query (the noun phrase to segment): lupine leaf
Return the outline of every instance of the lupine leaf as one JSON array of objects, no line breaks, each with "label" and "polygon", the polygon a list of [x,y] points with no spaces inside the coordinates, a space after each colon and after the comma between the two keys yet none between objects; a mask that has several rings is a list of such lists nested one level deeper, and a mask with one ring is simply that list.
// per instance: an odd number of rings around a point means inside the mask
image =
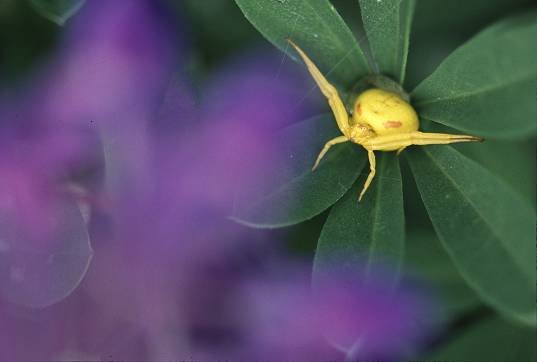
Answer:
[{"label": "lupine leaf", "polygon": [[530,201],[535,209],[535,190],[536,168],[534,152],[536,148],[536,141],[513,142],[488,140],[477,147],[470,143],[464,143],[453,145],[461,152],[482,165],[494,174],[505,181],[517,192]]},{"label": "lupine leaf", "polygon": [[411,167],[421,195],[435,229],[444,247],[465,279],[483,300],[506,315],[528,324],[535,324],[535,214],[530,204],[501,180],[481,166],[448,146],[430,146],[425,148],[410,150],[408,154]]},{"label": "lupine leaf", "polygon": [[321,149],[327,141],[341,135],[332,116],[326,115],[309,119],[283,129],[278,135],[274,151],[276,163],[265,168],[266,175],[260,178],[266,184],[259,184],[252,190],[242,190],[236,199],[232,218],[239,222],[256,227],[278,227],[296,224],[314,217],[329,207],[342,197],[359,175],[365,163],[366,153],[359,146],[347,143],[333,146],[326,155],[318,168],[312,173],[312,167]]},{"label": "lupine leaf", "polygon": [[31,4],[37,12],[38,12],[44,17],[48,19],[61,26],[63,26],[68,19],[77,13],[84,4],[86,0],[30,0]]},{"label": "lupine leaf", "polygon": [[290,49],[286,39],[290,38],[303,49],[330,81],[349,89],[360,78],[371,72],[369,65],[353,34],[335,9],[328,0],[235,0],[248,20],[270,41],[293,58],[297,59]]},{"label": "lupine leaf", "polygon": [[532,134],[537,130],[535,104],[535,55],[537,51],[537,11],[515,16],[499,22],[483,31],[453,52],[438,68],[434,73],[417,86],[411,95],[420,117],[444,124],[469,133],[497,138],[514,137]]},{"label": "lupine leaf", "polygon": [[467,284],[456,269],[433,231],[415,230],[408,233],[405,249],[405,256],[406,273],[417,273],[419,278],[423,278],[427,280],[439,294],[443,303],[445,313],[449,316],[454,316],[480,304],[480,300]]},{"label": "lupine leaf", "polygon": [[427,360],[436,361],[507,361],[533,361],[537,360],[537,354],[535,341],[536,337],[536,331],[534,328],[515,326],[497,317],[480,322],[456,337],[446,345],[441,347],[434,352]]},{"label": "lupine leaf", "polygon": [[435,70],[442,61],[458,47],[477,33],[496,21],[533,4],[535,0],[479,0],[465,1],[427,0],[417,2],[412,29],[411,49],[409,53],[406,81],[405,85],[410,89],[412,89]]},{"label": "lupine leaf", "polygon": [[398,276],[404,253],[404,220],[402,186],[398,157],[394,153],[377,155],[377,173],[369,189],[359,203],[358,196],[363,186],[364,178],[337,203],[333,207],[323,228],[319,240],[314,263],[314,283],[322,283],[325,276],[329,277],[334,274],[343,275],[355,275],[382,274],[391,273],[389,277],[396,281]]},{"label": "lupine leaf", "polygon": [[415,6],[415,0],[385,0],[381,1],[373,0],[360,0],[361,12],[365,30],[369,41],[369,44],[380,73],[390,76],[401,84],[404,82],[405,71],[408,52],[409,40],[413,14]]},{"label": "lupine leaf", "polygon": [[57,205],[58,212],[53,215],[49,215],[51,224],[60,225],[54,233],[40,241],[39,236],[35,236],[29,239],[21,235],[20,230],[14,230],[8,225],[2,225],[0,237],[0,298],[22,306],[37,308],[45,307],[55,303],[66,297],[79,285],[87,270],[93,254],[85,221],[77,204],[70,199]]}]

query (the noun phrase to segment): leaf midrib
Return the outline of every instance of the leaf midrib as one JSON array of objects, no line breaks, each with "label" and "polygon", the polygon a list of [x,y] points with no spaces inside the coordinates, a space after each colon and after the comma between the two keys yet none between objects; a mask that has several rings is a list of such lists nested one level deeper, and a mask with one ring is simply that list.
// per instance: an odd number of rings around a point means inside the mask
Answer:
[{"label": "leaf midrib", "polygon": [[406,68],[408,57],[408,51],[411,29],[412,24],[411,21],[414,10],[414,0],[408,0],[403,8],[403,15],[401,15],[401,8],[404,1],[400,1],[399,6],[399,35],[403,34],[403,37],[398,37],[398,43],[403,45],[398,47],[400,48],[399,55],[400,59],[399,66],[399,75],[398,79],[400,84],[404,84],[405,76],[406,72]]},{"label": "leaf midrib", "polygon": [[[371,244],[369,250],[369,256],[366,271],[366,276],[370,275],[372,264],[372,256],[376,248],[378,243],[378,239],[376,236],[376,232],[378,227],[377,225],[377,221],[379,218],[380,210],[379,212],[380,206],[379,208],[381,194],[382,190],[382,182],[379,182],[381,178],[378,177],[376,186],[377,190],[375,197],[373,217],[372,223],[371,234]],[[386,167],[384,158],[382,161],[382,167],[379,173],[380,176],[384,173]]]},{"label": "leaf midrib", "polygon": [[[365,59],[365,57],[354,36],[348,28],[348,26],[337,12],[334,9],[334,13],[335,18],[339,20],[342,25],[342,30],[351,40],[353,51],[350,53],[357,53],[362,56],[363,62],[366,67],[368,72],[372,72],[371,71],[369,64]],[[347,50],[343,41],[333,29],[332,31],[332,27],[328,25],[324,18],[320,15],[308,0],[302,0],[302,4],[307,4],[315,15],[332,36],[336,39],[339,49],[345,52],[345,54],[348,54],[348,50]],[[360,68],[360,62],[352,56],[350,61],[355,64],[358,69]],[[326,0],[328,6],[329,12],[331,4]]]},{"label": "leaf midrib", "polygon": [[[528,72],[520,76],[512,78],[509,82],[503,83],[499,83],[486,87],[482,88],[478,90],[471,91],[464,93],[458,93],[453,96],[446,96],[439,98],[435,98],[427,100],[418,101],[413,104],[416,106],[421,106],[447,101],[452,101],[457,99],[466,98],[472,97],[500,90],[504,88],[511,87],[519,83],[522,83],[530,80],[534,73],[535,72]],[[415,93],[419,89],[421,85],[420,85],[411,93]],[[423,84],[429,80],[427,78]]]}]

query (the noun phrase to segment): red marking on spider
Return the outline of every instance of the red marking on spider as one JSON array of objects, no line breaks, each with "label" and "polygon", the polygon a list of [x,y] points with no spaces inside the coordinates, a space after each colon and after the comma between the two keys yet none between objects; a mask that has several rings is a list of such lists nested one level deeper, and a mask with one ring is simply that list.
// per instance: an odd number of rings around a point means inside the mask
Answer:
[{"label": "red marking on spider", "polygon": [[356,103],[356,104],[355,108],[358,115],[361,115],[362,111],[361,109],[361,105],[360,103]]},{"label": "red marking on spider", "polygon": [[398,128],[402,126],[402,122],[398,121],[387,121],[383,123],[383,124],[385,128]]}]

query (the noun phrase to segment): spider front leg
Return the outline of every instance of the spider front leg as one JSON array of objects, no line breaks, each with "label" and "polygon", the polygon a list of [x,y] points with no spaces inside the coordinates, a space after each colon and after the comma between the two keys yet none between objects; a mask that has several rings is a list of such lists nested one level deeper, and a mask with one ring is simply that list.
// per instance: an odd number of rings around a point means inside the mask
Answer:
[{"label": "spider front leg", "polygon": [[316,66],[308,57],[292,40],[288,39],[288,41],[298,53],[306,65],[311,75],[323,94],[327,98],[330,108],[331,108],[337,123],[339,129],[345,136],[349,137],[350,125],[348,114],[343,102],[339,96],[337,90],[333,85],[329,83]]},{"label": "spider front leg", "polygon": [[398,153],[403,149],[411,145],[422,145],[447,144],[465,142],[480,142],[484,140],[481,138],[469,135],[460,135],[437,133],[412,132],[408,133],[377,136],[364,141],[363,146],[369,149],[374,150],[386,151],[399,150]]},{"label": "spider front leg", "polygon": [[370,172],[367,178],[363,188],[359,196],[358,201],[360,202],[363,196],[369,187],[373,180],[376,173],[376,161],[374,153],[372,150],[368,150],[368,156],[370,168]]},{"label": "spider front leg", "polygon": [[313,171],[317,168],[321,160],[330,148],[334,145],[341,143],[347,142],[350,140],[345,136],[339,136],[327,142],[319,154],[313,167],[312,170]]}]

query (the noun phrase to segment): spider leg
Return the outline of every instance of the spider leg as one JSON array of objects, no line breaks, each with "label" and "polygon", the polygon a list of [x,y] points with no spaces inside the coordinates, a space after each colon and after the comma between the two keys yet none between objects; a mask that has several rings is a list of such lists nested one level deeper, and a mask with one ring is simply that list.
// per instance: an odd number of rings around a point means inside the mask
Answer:
[{"label": "spider leg", "polygon": [[334,145],[341,143],[347,142],[350,140],[345,136],[339,136],[327,142],[319,154],[313,167],[312,170],[313,171],[317,168],[321,160],[330,148]]},{"label": "spider leg", "polygon": [[372,150],[383,150],[381,151],[400,150],[408,146],[413,145],[452,144],[453,143],[483,141],[481,138],[468,135],[459,135],[436,133],[410,132],[412,133],[397,134],[381,136],[377,136],[364,141],[363,146]]},{"label": "spider leg", "polygon": [[337,124],[340,130],[345,136],[349,136],[350,130],[350,125],[347,111],[335,87],[329,83],[316,66],[308,57],[292,40],[288,39],[288,41],[298,53],[306,65],[310,73],[323,94],[326,97],[335,117]]},{"label": "spider leg", "polygon": [[376,173],[376,162],[374,153],[372,150],[368,150],[368,155],[370,167],[370,172],[367,178],[363,188],[359,196],[358,202],[359,201],[360,202],[363,196],[369,187]]}]

